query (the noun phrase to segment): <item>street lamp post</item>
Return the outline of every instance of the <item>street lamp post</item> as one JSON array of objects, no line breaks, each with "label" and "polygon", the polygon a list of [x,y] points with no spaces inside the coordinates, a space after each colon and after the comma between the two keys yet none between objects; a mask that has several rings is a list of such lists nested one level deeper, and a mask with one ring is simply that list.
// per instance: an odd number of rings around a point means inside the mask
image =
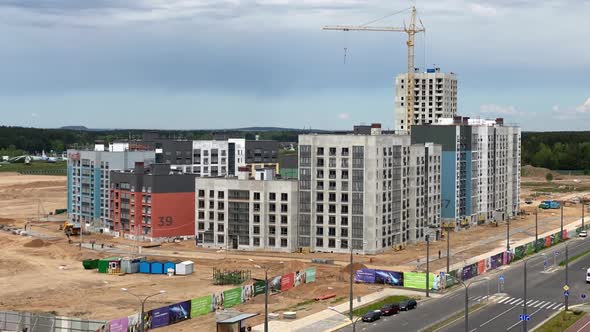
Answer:
[{"label": "street lamp post", "polygon": [[157,293],[145,296],[143,295],[138,295],[131,292],[126,288],[121,288],[122,291],[136,297],[141,305],[140,320],[140,326],[139,331],[141,332],[145,332],[144,313],[145,302],[150,298],[165,293],[165,291],[161,290]]},{"label": "street lamp post", "polygon": [[447,227],[447,255],[446,259],[447,263],[446,270],[447,274],[449,273],[450,265],[450,229],[451,228]]},{"label": "street lamp post", "polygon": [[[565,286],[569,286],[569,261],[568,263],[569,257],[569,243],[570,245],[573,241],[580,240],[581,240],[581,238],[578,238],[571,240],[571,242],[567,242],[565,246]],[[565,311],[567,311],[569,307],[569,296],[564,292],[564,297]]]},{"label": "street lamp post", "polygon": [[538,209],[535,209],[535,252],[537,252],[538,234]]},{"label": "street lamp post", "polygon": [[[268,332],[269,331],[268,326],[268,297],[269,291],[268,276],[268,272],[269,268],[258,265],[254,265],[256,268],[263,269],[265,273],[265,292],[264,313],[264,332]],[[248,260],[252,261],[254,260],[250,259]]]},{"label": "street lamp post", "polygon": [[426,297],[429,297],[429,252],[430,240],[430,236],[428,235],[426,235],[427,250],[426,253]]},{"label": "street lamp post", "polygon": [[564,202],[562,201],[560,205],[560,209],[561,211],[560,216],[561,214],[560,221],[561,225],[560,226],[560,235],[562,242],[563,240],[563,208]]},{"label": "street lamp post", "polygon": [[584,219],[585,207],[584,203],[582,203],[582,228],[584,231]]},{"label": "street lamp post", "polygon": [[487,280],[488,282],[488,295],[489,293],[489,283],[490,279],[487,277],[477,280],[473,281],[468,284],[467,284],[463,281],[451,275],[449,275],[451,278],[461,283],[465,289],[465,307],[464,318],[465,324],[464,326],[465,332],[469,332],[469,318],[468,314],[469,304],[469,288],[472,284]]},{"label": "street lamp post", "polygon": [[506,213],[507,223],[506,243],[507,251],[510,251],[510,245],[509,241],[510,235],[510,219]]},{"label": "street lamp post", "polygon": [[328,309],[333,311],[346,317],[350,319],[352,324],[353,330],[354,332],[356,329],[356,323],[363,318],[360,316],[356,318],[351,319],[350,317],[343,313],[337,310],[336,308],[332,307],[328,307]]}]

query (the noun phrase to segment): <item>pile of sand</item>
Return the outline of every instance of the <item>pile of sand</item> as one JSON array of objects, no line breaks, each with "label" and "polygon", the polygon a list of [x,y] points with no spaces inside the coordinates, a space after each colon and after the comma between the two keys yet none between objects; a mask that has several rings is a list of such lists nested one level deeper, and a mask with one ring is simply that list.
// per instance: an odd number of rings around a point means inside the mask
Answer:
[{"label": "pile of sand", "polygon": [[544,178],[545,177],[547,173],[551,173],[551,170],[550,170],[546,168],[535,167],[530,165],[526,165],[522,167],[522,175],[525,177],[540,177]]},{"label": "pile of sand", "polygon": [[34,239],[24,244],[23,246],[29,248],[38,248],[51,245],[51,244],[44,241],[40,239]]},{"label": "pile of sand", "polygon": [[[357,271],[358,270],[367,268],[367,266],[361,263],[353,263],[352,266],[353,271]],[[350,268],[351,268],[350,264],[348,264],[340,269],[340,272],[346,273],[350,273]]]}]

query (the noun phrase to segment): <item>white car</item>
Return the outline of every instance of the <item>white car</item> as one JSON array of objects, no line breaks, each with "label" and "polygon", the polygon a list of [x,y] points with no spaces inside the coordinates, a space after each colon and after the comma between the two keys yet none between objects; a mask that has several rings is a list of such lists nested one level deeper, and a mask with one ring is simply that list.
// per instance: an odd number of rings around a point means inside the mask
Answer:
[{"label": "white car", "polygon": [[586,230],[582,230],[581,232],[580,230],[579,237],[585,238],[586,236],[587,238],[587,232]]},{"label": "white car", "polygon": [[586,278],[586,282],[589,283],[590,283],[590,267],[588,270],[587,268]]}]

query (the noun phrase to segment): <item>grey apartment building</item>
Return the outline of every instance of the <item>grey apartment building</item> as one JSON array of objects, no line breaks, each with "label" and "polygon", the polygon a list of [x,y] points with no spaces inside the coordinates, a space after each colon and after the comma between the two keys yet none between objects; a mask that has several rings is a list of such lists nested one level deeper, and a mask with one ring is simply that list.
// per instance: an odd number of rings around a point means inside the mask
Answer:
[{"label": "grey apartment building", "polygon": [[242,178],[196,178],[195,183],[196,196],[195,201],[195,231],[198,245],[207,248],[212,248],[246,250],[259,250],[289,252],[295,251],[297,243],[298,199],[298,182],[294,180],[275,180],[271,175],[263,180],[250,179],[246,176]]},{"label": "grey apartment building", "polygon": [[[366,254],[379,253],[389,248],[422,240],[424,227],[435,227],[440,217],[438,196],[433,188],[440,171],[436,164],[440,159],[440,146],[422,144],[412,148],[409,136],[382,134],[380,124],[373,124],[371,128],[357,127],[354,132],[346,134],[299,135],[299,210],[298,245],[311,251],[348,252],[350,248]],[[431,199],[430,215],[422,209],[422,201]],[[413,152],[417,154],[419,160],[412,162]],[[420,204],[411,203],[412,198]],[[427,164],[429,160],[433,160],[431,165]],[[421,212],[416,216],[418,207]],[[429,183],[425,178],[434,182]]]}]

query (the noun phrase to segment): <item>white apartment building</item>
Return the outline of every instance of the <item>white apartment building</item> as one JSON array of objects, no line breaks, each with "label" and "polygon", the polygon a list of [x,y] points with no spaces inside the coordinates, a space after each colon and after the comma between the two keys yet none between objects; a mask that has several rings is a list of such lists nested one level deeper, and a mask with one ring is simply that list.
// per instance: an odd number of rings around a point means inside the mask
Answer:
[{"label": "white apartment building", "polygon": [[434,69],[429,69],[425,72],[421,72],[417,69],[414,75],[414,82],[412,85],[414,89],[414,122],[411,124],[406,123],[407,103],[408,76],[407,73],[399,74],[395,80],[395,131],[398,133],[403,133],[408,131],[410,125],[428,124],[432,124],[441,118],[447,118],[455,116],[457,112],[457,78],[455,73],[442,73],[438,67]]},{"label": "white apartment building", "polygon": [[[426,182],[421,175],[431,168],[425,167],[430,153],[434,156],[440,147],[426,148],[422,145],[418,161],[412,172],[412,149],[418,152],[419,147],[410,148],[410,136],[390,135],[381,134],[381,125],[373,124],[370,132],[358,130],[351,134],[299,135],[299,211],[298,244],[300,248],[307,248],[311,251],[336,252],[349,252],[350,246],[361,253],[372,254],[381,252],[388,248],[417,241],[422,238],[423,228],[428,226],[428,220],[440,220],[440,215],[434,207],[440,205],[434,192],[426,196],[432,200],[432,218],[428,219],[426,213],[420,212],[417,218],[411,218],[415,213],[410,202],[412,190],[421,194],[416,197],[420,203],[426,198],[423,193]],[[420,174],[418,185],[411,186],[416,182],[411,173]],[[431,171],[436,172],[434,166]]]},{"label": "white apartment building", "polygon": [[227,175],[229,160],[230,160],[228,151],[229,147],[227,140],[197,140],[192,142],[193,146],[192,173],[193,173],[200,177],[214,177]]},{"label": "white apartment building", "polygon": [[297,248],[298,194],[298,183],[294,180],[274,180],[272,176],[267,176],[265,180],[258,180],[231,178],[196,178],[195,219],[195,232],[199,246],[207,248],[293,252]]}]

